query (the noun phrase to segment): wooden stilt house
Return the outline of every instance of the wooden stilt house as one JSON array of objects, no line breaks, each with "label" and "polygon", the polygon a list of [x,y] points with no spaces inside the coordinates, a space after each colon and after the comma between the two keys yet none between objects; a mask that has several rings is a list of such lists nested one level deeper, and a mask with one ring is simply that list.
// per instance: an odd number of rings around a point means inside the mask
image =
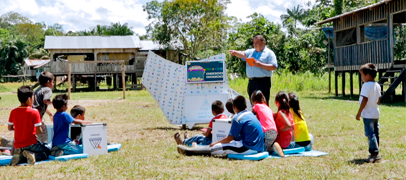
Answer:
[{"label": "wooden stilt house", "polygon": [[[402,87],[402,101],[406,101],[406,39],[405,35],[406,27],[406,0],[384,0],[384,1],[340,15],[325,20],[317,23],[316,25],[320,25],[333,22],[334,37],[333,35],[334,51],[335,89],[336,96],[338,96],[338,76],[342,74],[342,93],[345,97],[345,74],[350,73],[351,97],[353,94],[353,73],[359,73],[359,67],[366,63],[373,63],[377,65],[378,71],[379,83],[383,90],[381,100],[387,100],[396,97],[396,89],[400,84]],[[361,80],[359,79],[359,86],[361,90]]]}]

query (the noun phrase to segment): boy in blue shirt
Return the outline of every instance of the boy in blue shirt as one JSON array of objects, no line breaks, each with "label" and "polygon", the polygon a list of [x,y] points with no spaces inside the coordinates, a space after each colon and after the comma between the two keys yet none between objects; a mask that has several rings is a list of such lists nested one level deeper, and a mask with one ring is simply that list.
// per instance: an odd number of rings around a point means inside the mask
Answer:
[{"label": "boy in blue shirt", "polygon": [[76,142],[71,140],[69,137],[69,131],[71,123],[80,124],[90,124],[93,122],[79,120],[75,119],[69,114],[66,111],[68,107],[68,98],[66,94],[61,94],[63,95],[58,95],[53,99],[52,103],[54,107],[57,111],[54,115],[54,136],[52,142],[53,147],[51,150],[51,155],[56,156],[66,155],[73,154],[78,154],[83,153],[83,148],[79,146]]},{"label": "boy in blue shirt", "polygon": [[238,154],[252,154],[252,153],[264,151],[264,144],[263,133],[261,125],[259,121],[256,117],[252,112],[246,110],[247,107],[245,98],[242,96],[237,96],[233,101],[233,109],[236,115],[233,119],[230,131],[228,136],[217,142],[212,143],[208,146],[200,146],[193,148],[185,147],[187,146],[178,145],[178,151],[180,154],[191,155],[215,155]]}]

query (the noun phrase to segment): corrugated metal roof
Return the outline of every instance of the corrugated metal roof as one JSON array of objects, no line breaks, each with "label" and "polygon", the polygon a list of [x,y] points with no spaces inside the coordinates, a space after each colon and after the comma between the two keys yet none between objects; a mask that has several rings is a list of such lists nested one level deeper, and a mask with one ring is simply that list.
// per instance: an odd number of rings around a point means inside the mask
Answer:
[{"label": "corrugated metal roof", "polygon": [[[146,40],[142,40],[141,42],[142,48],[139,50],[154,50],[165,49],[165,47],[157,42],[158,41]],[[171,41],[170,44],[170,50],[175,50],[179,48],[181,50],[183,50],[184,49],[182,44],[178,41]]]},{"label": "corrugated metal roof", "polygon": [[34,59],[24,59],[24,64],[28,66],[35,66],[39,65],[43,63],[46,63],[50,61],[49,59],[44,60]]},{"label": "corrugated metal roof", "polygon": [[45,42],[44,49],[120,49],[137,48],[141,48],[141,42],[138,36],[45,36]]},{"label": "corrugated metal roof", "polygon": [[384,1],[370,5],[353,11],[349,12],[336,16],[329,18],[320,22],[317,22],[316,25],[319,25],[327,23],[339,18],[349,15],[356,13],[360,11],[361,11],[373,8],[389,2],[394,0],[384,0]]}]

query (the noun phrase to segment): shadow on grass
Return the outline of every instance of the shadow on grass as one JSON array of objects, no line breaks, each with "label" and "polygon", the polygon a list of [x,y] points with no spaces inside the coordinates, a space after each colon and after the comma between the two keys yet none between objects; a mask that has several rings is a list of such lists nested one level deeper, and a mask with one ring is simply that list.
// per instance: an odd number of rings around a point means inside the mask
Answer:
[{"label": "shadow on grass", "polygon": [[[312,99],[332,100],[338,100],[351,101],[358,102],[359,100],[359,95],[354,95],[351,97],[350,95],[342,96],[343,95],[335,96],[334,94],[328,93],[323,93],[324,97],[317,96],[311,95],[306,95],[302,96],[305,98]],[[387,101],[381,102],[380,106],[387,106],[404,107],[406,106],[406,102],[402,102],[403,98],[402,96],[398,95],[396,96],[395,96],[393,101],[385,100]]]},{"label": "shadow on grass", "polygon": [[148,128],[144,128],[144,130],[191,130],[189,131],[195,130],[199,130],[203,127],[196,127],[196,126],[191,129],[185,129],[181,126],[177,128],[173,127],[160,127]]},{"label": "shadow on grass", "polygon": [[354,159],[350,161],[348,161],[348,164],[352,164],[361,165],[366,163],[365,160],[366,159]]}]

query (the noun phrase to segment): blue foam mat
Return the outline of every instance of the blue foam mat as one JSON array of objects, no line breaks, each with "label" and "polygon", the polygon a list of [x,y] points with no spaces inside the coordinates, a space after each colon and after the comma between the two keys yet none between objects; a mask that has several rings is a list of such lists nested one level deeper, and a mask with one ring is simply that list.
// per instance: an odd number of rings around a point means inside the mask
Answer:
[{"label": "blue foam mat", "polygon": [[53,156],[49,156],[49,160],[65,161],[73,159],[78,159],[87,158],[89,157],[88,154],[74,154],[70,155],[66,155],[55,157]]},{"label": "blue foam mat", "polygon": [[264,159],[268,157],[269,155],[269,153],[267,152],[260,152],[260,153],[248,155],[234,154],[228,154],[227,157],[231,159],[247,160],[251,160],[256,161]]},{"label": "blue foam mat", "polygon": [[[88,158],[88,155],[86,154],[74,154],[72,155],[65,155],[57,157],[51,156],[49,156],[48,160],[40,161],[36,162],[35,165],[49,162],[54,161],[65,161],[73,159],[77,159]],[[9,165],[13,156],[9,156],[3,155],[4,156],[0,156],[0,166],[2,166]],[[108,152],[112,152],[120,150],[122,146],[121,144],[111,144],[113,145],[108,145]],[[27,163],[21,163],[17,165],[27,165]]]},{"label": "blue foam mat", "polygon": [[122,146],[121,144],[112,144],[107,146],[108,150],[108,152],[112,152],[120,150]]},{"label": "blue foam mat", "polygon": [[[303,152],[305,152],[305,149],[302,147],[298,147],[300,148],[293,148],[287,149],[283,149],[284,154],[286,155],[291,154],[295,154]],[[277,153],[275,152],[273,152],[272,155],[277,155]]]},{"label": "blue foam mat", "polygon": [[[320,151],[312,150],[310,151],[306,151],[295,154],[286,154],[285,157],[303,156],[312,157],[317,157],[321,156],[328,155],[328,153]],[[273,155],[273,154],[266,158],[279,158],[281,157],[277,155]]]}]

